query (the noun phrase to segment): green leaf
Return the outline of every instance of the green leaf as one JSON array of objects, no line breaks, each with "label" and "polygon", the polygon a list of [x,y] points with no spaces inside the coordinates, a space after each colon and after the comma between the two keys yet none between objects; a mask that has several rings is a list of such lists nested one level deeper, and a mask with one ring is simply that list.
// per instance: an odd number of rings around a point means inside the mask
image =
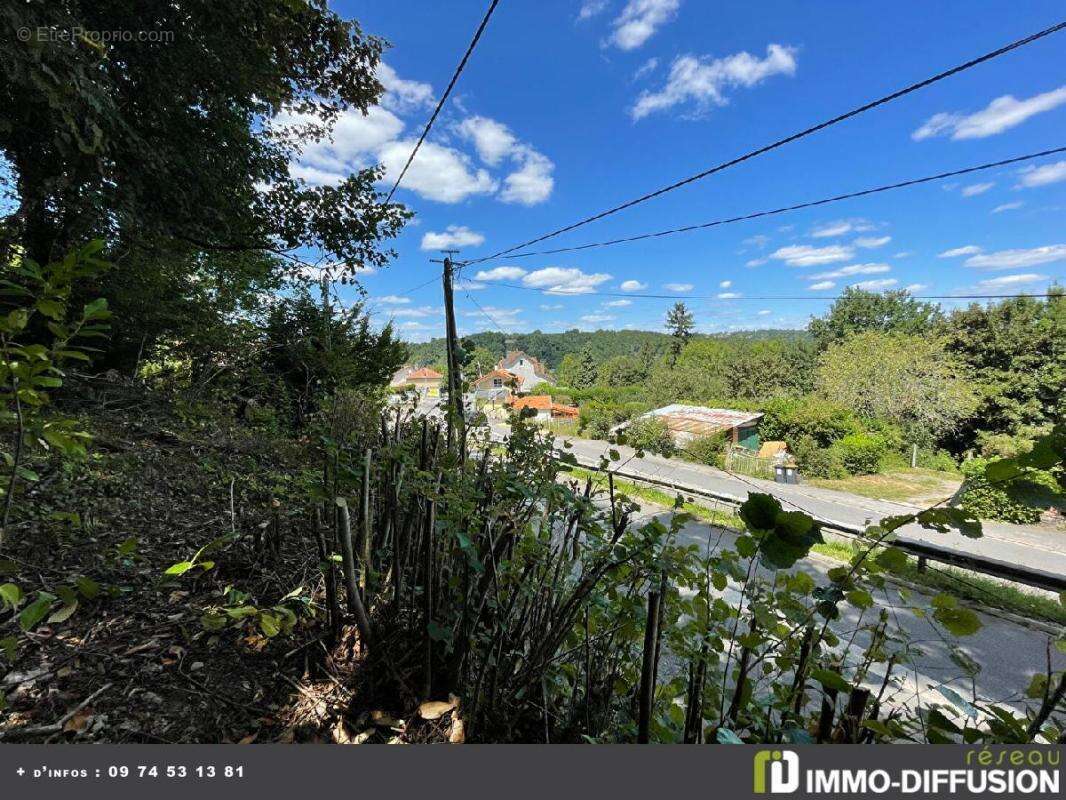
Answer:
[{"label": "green leaf", "polygon": [[829,689],[834,689],[840,692],[849,692],[852,688],[850,683],[841,675],[836,671],[825,669],[811,670],[810,677]]},{"label": "green leaf", "polygon": [[120,544],[116,548],[119,555],[124,556],[129,556],[135,553],[138,545],[138,541],[136,537],[129,537]]},{"label": "green leaf", "polygon": [[763,493],[750,493],[748,499],[739,507],[738,514],[750,530],[769,530],[773,528],[776,520],[782,509],[779,501],[771,495]]},{"label": "green leaf", "polygon": [[167,576],[179,576],[184,574],[195,566],[192,561],[183,561],[171,565],[163,574]]},{"label": "green leaf", "polygon": [[1048,676],[1044,673],[1038,673],[1033,676],[1026,691],[1026,697],[1033,699],[1042,699],[1046,696],[1048,688]]},{"label": "green leaf", "polygon": [[867,609],[873,606],[873,598],[869,591],[862,589],[857,589],[847,592],[845,596],[849,603],[861,609]]},{"label": "green leaf", "polygon": [[968,636],[977,632],[983,626],[978,616],[968,608],[957,607],[953,608],[936,608],[932,617],[956,636]]},{"label": "green leaf", "polygon": [[907,555],[903,550],[897,547],[891,546],[886,548],[877,554],[874,559],[877,564],[889,572],[893,572],[903,569],[907,563]]},{"label": "green leaf", "polygon": [[220,630],[226,627],[228,621],[225,615],[213,611],[205,612],[201,617],[201,623],[204,628],[208,630],[215,631]]},{"label": "green leaf", "polygon": [[76,599],[72,602],[66,603],[57,611],[48,618],[48,623],[60,623],[64,622],[71,617],[78,607],[78,602]]},{"label": "green leaf", "polygon": [[441,641],[450,642],[452,639],[452,631],[448,628],[444,628],[431,620],[427,626],[427,633],[433,641]]},{"label": "green leaf", "polygon": [[[0,649],[3,653],[9,662],[14,663],[17,651],[17,639],[13,636],[8,636],[0,639]],[[3,697],[3,693],[0,691],[0,697]]]},{"label": "green leaf", "polygon": [[21,603],[24,596],[20,588],[15,583],[6,583],[0,586],[0,601],[3,601],[1,607],[14,609]]},{"label": "green leaf", "polygon": [[36,627],[48,614],[56,598],[56,596],[44,591],[38,591],[36,599],[21,612],[18,618],[19,624],[23,631],[29,631]]},{"label": "green leaf", "polygon": [[100,590],[100,586],[96,581],[84,576],[80,576],[75,579],[75,583],[78,589],[85,598],[91,600],[98,596]]},{"label": "green leaf", "polygon": [[281,630],[278,618],[267,612],[262,612],[259,618],[259,626],[262,631],[268,638],[272,638],[278,635]]}]

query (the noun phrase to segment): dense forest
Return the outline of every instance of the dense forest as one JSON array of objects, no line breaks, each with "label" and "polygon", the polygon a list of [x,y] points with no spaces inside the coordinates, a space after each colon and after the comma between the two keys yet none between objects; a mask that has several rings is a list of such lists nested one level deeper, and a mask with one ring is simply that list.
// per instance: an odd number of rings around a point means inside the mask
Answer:
[{"label": "dense forest", "polygon": [[[601,475],[583,474],[525,414],[512,414],[507,441],[493,443],[452,393],[442,416],[421,415],[412,399],[389,396],[387,378],[405,362],[439,359],[439,344],[410,347],[333,291],[393,262],[392,240],[415,213],[382,191],[382,166],[368,163],[335,185],[310,185],[292,167],[304,147],[331,134],[343,112],[366,114],[386,98],[379,65],[387,43],[317,0],[191,0],[184,2],[29,0],[0,8],[0,148],[5,201],[0,232],[0,737],[4,742],[641,742],[683,743],[1056,742],[1066,736],[1060,716],[1066,678],[1048,657],[1013,676],[1010,703],[981,689],[981,664],[957,643],[981,630],[982,617],[947,588],[913,593],[894,579],[909,563],[895,536],[904,525],[982,536],[979,515],[945,503],[884,518],[857,537],[855,550],[823,570],[807,558],[826,541],[818,521],[759,490],[707,523],[677,497],[643,508],[603,459]],[[943,313],[904,294],[846,296],[806,334],[695,337],[687,308],[671,308],[667,334],[620,332],[516,337],[515,345],[547,359],[587,414],[604,417],[672,399],[776,407],[780,436],[831,458],[914,441],[954,458],[971,448],[990,458],[975,478],[1021,504],[1041,480],[1062,483],[1063,302],[1058,295]],[[919,649],[880,598],[928,623],[968,696],[940,681],[915,702]],[[79,41],[16,35],[41,29],[173,31],[171,42]],[[450,354],[467,368],[503,352],[506,334],[487,334]]]}]

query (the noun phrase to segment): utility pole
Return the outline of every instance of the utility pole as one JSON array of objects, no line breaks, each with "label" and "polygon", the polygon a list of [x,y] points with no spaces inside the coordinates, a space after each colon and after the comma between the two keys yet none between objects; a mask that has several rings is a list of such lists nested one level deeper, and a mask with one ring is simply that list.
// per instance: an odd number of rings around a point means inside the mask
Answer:
[{"label": "utility pole", "polygon": [[447,433],[447,445],[450,452],[458,435],[461,462],[465,459],[465,418],[463,406],[461,366],[458,351],[458,340],[455,321],[452,280],[454,263],[450,257],[457,254],[457,250],[444,250],[442,281],[446,320],[446,337],[448,380],[448,401],[449,407]]}]

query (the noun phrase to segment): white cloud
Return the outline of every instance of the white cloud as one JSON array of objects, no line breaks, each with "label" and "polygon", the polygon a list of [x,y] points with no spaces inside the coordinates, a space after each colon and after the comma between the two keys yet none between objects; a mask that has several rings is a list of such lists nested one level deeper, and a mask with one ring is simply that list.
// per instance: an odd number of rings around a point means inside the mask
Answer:
[{"label": "white cloud", "polygon": [[672,62],[669,75],[663,88],[657,92],[643,92],[629,111],[633,119],[638,120],[654,112],[664,110],[692,100],[700,111],[711,105],[723,106],[728,102],[725,91],[737,87],[749,88],[774,75],[793,75],[796,69],[795,48],[770,43],[765,59],[760,59],[745,51],[718,59],[699,58],[692,55],[681,55]]},{"label": "white cloud", "polygon": [[887,279],[881,279],[858,282],[852,285],[853,288],[869,291],[875,291],[889,288],[896,285],[898,280],[889,278]]},{"label": "white cloud", "polygon": [[503,202],[517,203],[528,206],[542,202],[550,196],[554,186],[554,179],[552,175],[554,163],[544,155],[529,147],[522,147],[516,157],[522,165],[519,169],[506,176],[500,198]]},{"label": "white cloud", "polygon": [[680,5],[680,0],[629,0],[619,16],[612,23],[614,30],[609,41],[620,49],[628,51],[639,48],[655,33],[657,29],[671,20],[675,15]]},{"label": "white cloud", "polygon": [[424,234],[419,248],[424,251],[433,250],[454,249],[464,247],[481,245],[486,239],[482,234],[472,231],[465,226],[449,225],[444,232],[439,233],[428,231]]},{"label": "white cloud", "polygon": [[389,311],[390,316],[397,318],[424,318],[443,314],[443,310],[441,307],[425,306],[415,308],[398,308]]},{"label": "white cloud", "polygon": [[517,144],[518,140],[506,125],[490,118],[481,116],[473,116],[463,120],[457,127],[459,134],[473,143],[481,159],[490,166],[498,165],[504,157],[510,155]]},{"label": "white cloud", "polygon": [[505,202],[532,205],[542,202],[550,196],[554,186],[554,163],[530,145],[520,142],[506,125],[490,118],[481,116],[473,116],[463,120],[456,128],[461,137],[472,142],[480,158],[490,166],[497,166],[507,157],[518,167],[505,177],[500,199]]},{"label": "white cloud", "polygon": [[1026,249],[1015,249],[977,255],[973,255],[964,262],[967,267],[990,269],[1005,269],[1030,267],[1043,264],[1066,260],[1066,244],[1058,244]]},{"label": "white cloud", "polygon": [[741,242],[746,246],[750,246],[760,248],[760,249],[766,246],[770,240],[770,236],[759,234],[746,238]]},{"label": "white cloud", "polygon": [[875,226],[865,219],[857,218],[859,219],[847,219],[837,220],[821,224],[813,229],[810,234],[814,238],[828,238],[841,236],[853,232],[864,232],[873,230]]},{"label": "white cloud", "polygon": [[[427,199],[448,203],[459,202],[472,195],[494,193],[498,184],[485,169],[473,169],[468,156],[454,149],[425,140],[405,176],[404,187]],[[391,183],[398,177],[415,144],[413,140],[391,141],[380,150],[379,157],[386,170],[385,183]]]},{"label": "white cloud", "polygon": [[620,286],[620,290],[627,292],[634,292],[641,291],[647,288],[647,283],[642,283],[636,280],[625,280]]},{"label": "white cloud", "polygon": [[768,259],[764,258],[757,259],[753,259],[746,262],[745,266],[750,267],[757,267],[762,265],[766,263]]},{"label": "white cloud", "polygon": [[485,271],[480,271],[475,275],[474,279],[478,281],[491,281],[514,280],[522,279],[528,272],[522,268],[514,266],[502,266]]},{"label": "white cloud", "polygon": [[658,66],[660,60],[656,57],[652,57],[643,63],[633,74],[633,80],[636,81],[640,80],[654,71]]},{"label": "white cloud", "polygon": [[891,257],[899,259],[907,258],[913,255],[913,251],[901,251],[896,253]]},{"label": "white cloud", "polygon": [[608,5],[607,0],[584,0],[578,15],[578,20],[583,21],[594,17],[604,11]]},{"label": "white cloud", "polygon": [[822,281],[808,286],[808,289],[817,291],[820,290],[826,290],[834,288],[836,284],[832,281]]},{"label": "white cloud", "polygon": [[818,280],[833,279],[865,274],[877,274],[890,271],[891,267],[887,264],[881,263],[866,263],[846,266],[833,271],[820,273],[815,275],[807,276],[809,280]]},{"label": "white cloud", "polygon": [[565,306],[561,304],[542,304],[538,307],[543,311],[553,311],[562,310]]},{"label": "white cloud", "polygon": [[457,291],[472,291],[486,289],[486,284],[484,283],[470,280],[459,280],[454,283],[454,289]]},{"label": "white cloud", "polygon": [[995,182],[984,182],[982,183],[972,184],[962,188],[960,193],[964,197],[970,197],[979,195],[986,192],[995,186]]},{"label": "white cloud", "polygon": [[607,314],[588,314],[580,317],[580,321],[587,323],[593,324],[615,320],[615,316]]},{"label": "white cloud", "polygon": [[881,247],[889,243],[893,237],[889,236],[883,236],[881,237],[861,237],[857,238],[852,242],[855,246],[866,249],[873,249]]},{"label": "white cloud", "polygon": [[757,312],[759,316],[764,316],[769,315],[773,312],[769,309],[763,309]]},{"label": "white cloud", "polygon": [[978,286],[983,289],[994,289],[1007,287],[1017,285],[1034,283],[1048,280],[1049,276],[1032,273],[1008,275],[985,280],[979,282]]},{"label": "white cloud", "polygon": [[403,113],[433,106],[435,100],[431,84],[402,79],[390,66],[383,62],[378,62],[377,77],[385,90],[380,102],[383,107],[399,113]]},{"label": "white cloud", "polygon": [[283,111],[273,119],[272,126],[279,128],[291,128],[303,144],[298,161],[291,168],[292,174],[305,180],[312,185],[332,185],[344,180],[348,175],[373,163],[373,153],[399,135],[404,128],[404,123],[392,112],[374,105],[365,116],[358,109],[347,109],[338,116],[330,136],[317,141],[310,137],[298,137],[300,127],[315,124],[315,117]]},{"label": "white cloud", "polygon": [[851,259],[854,255],[854,250],[850,247],[842,245],[831,245],[819,248],[808,245],[792,245],[775,250],[769,257],[783,261],[790,266],[803,267],[834,263]]},{"label": "white cloud", "polygon": [[525,286],[546,290],[548,294],[567,295],[584,294],[592,292],[601,284],[611,279],[612,275],[604,273],[588,274],[577,268],[548,267],[531,272],[523,277],[522,282]]},{"label": "white cloud", "polygon": [[399,305],[411,303],[410,298],[402,296],[392,295],[387,295],[382,297],[376,298],[377,302],[384,304]]},{"label": "white cloud", "polygon": [[1019,187],[1032,188],[1050,184],[1066,180],[1066,160],[1038,167],[1030,166],[1019,171]]},{"label": "white cloud", "polygon": [[724,280],[719,283],[719,288],[727,289],[732,286],[732,280]]},{"label": "white cloud", "polygon": [[691,291],[694,287],[694,285],[689,283],[680,283],[672,282],[663,284],[663,288],[671,292],[686,293]]},{"label": "white cloud", "polygon": [[502,308],[489,305],[461,312],[465,317],[474,317],[479,319],[478,326],[483,325],[495,329],[503,328],[507,329],[525,325],[524,321],[520,318],[523,308]]},{"label": "white cloud", "polygon": [[740,293],[732,292],[723,292],[717,294],[717,299],[723,300],[734,299],[738,298],[742,296]]},{"label": "white cloud", "polygon": [[626,307],[632,305],[632,301],[627,299],[621,299],[617,300],[609,301],[602,304],[606,307]]},{"label": "white cloud", "polygon": [[1057,89],[1019,101],[1011,95],[1005,95],[995,99],[985,109],[969,115],[954,113],[939,113],[931,117],[920,127],[912,133],[912,138],[917,141],[948,134],[954,140],[982,138],[1001,133],[1020,124],[1036,114],[1048,111],[1066,102],[1066,85]]},{"label": "white cloud", "polygon": [[973,255],[982,252],[982,248],[975,245],[966,245],[941,252],[938,256],[940,258],[950,258]]},{"label": "white cloud", "polygon": [[928,288],[928,284],[914,283],[906,285],[903,289],[910,293],[914,293],[922,290]]},{"label": "white cloud", "polygon": [[998,205],[990,212],[994,214],[1010,210],[1014,210],[1020,208],[1025,204],[1021,201],[1014,201]]}]

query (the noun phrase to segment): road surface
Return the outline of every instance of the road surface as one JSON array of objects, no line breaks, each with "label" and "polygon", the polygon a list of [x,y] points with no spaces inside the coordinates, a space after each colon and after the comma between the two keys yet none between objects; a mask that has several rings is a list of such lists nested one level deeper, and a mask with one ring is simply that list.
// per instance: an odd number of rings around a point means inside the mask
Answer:
[{"label": "road surface", "polygon": [[[983,701],[1009,704],[1020,710],[1025,691],[1035,673],[1044,673],[1050,634],[975,609],[984,626],[974,635],[956,639],[938,629],[928,618],[916,615],[911,608],[931,609],[930,596],[908,589],[908,599],[904,602],[894,584],[888,583],[883,590],[872,590],[875,605],[863,613],[845,603],[841,604],[841,617],[830,625],[844,642],[858,626],[875,622],[882,608],[888,610],[890,627],[905,631],[914,646],[912,660],[897,669],[900,685],[885,695],[889,705],[914,707],[917,702],[949,704],[937,687],[948,685],[968,700],[973,700],[973,687],[969,677],[950,659],[950,645],[954,644],[982,667],[975,681],[978,697]],[[722,535],[721,546],[729,548],[737,534],[702,522],[691,522],[682,529],[681,538],[706,547],[709,535],[713,544]],[[822,586],[828,582],[827,571],[840,563],[812,553],[793,568],[807,572]],[[640,516],[644,521],[656,515],[668,524],[671,511],[642,502],[644,510]],[[877,690],[884,675],[884,664],[873,665],[867,684]],[[1051,646],[1052,667],[1056,671],[1066,670],[1066,656]],[[850,652],[858,660],[868,641],[867,634],[858,635]],[[731,583],[725,590],[725,601],[735,604],[739,599],[739,585]]]},{"label": "road surface", "polygon": [[[742,502],[750,492],[765,492],[777,497],[785,506],[803,511],[819,519],[839,524],[846,528],[861,529],[885,517],[911,513],[920,509],[916,506],[881,500],[805,485],[780,484],[765,480],[734,475],[715,468],[648,454],[638,459],[632,448],[599,441],[557,436],[559,444],[564,438],[570,445],[569,451],[584,465],[598,465],[601,456],[611,449],[618,451],[621,460],[611,463],[611,469],[653,481],[662,481]],[[985,521],[983,538],[973,539],[954,532],[940,533],[912,524],[897,530],[899,540],[926,544],[941,550],[979,557],[1005,565],[1021,565],[1034,572],[1057,577],[1066,576],[1066,531],[1057,531]],[[493,425],[493,436],[506,435],[506,426]]]}]

